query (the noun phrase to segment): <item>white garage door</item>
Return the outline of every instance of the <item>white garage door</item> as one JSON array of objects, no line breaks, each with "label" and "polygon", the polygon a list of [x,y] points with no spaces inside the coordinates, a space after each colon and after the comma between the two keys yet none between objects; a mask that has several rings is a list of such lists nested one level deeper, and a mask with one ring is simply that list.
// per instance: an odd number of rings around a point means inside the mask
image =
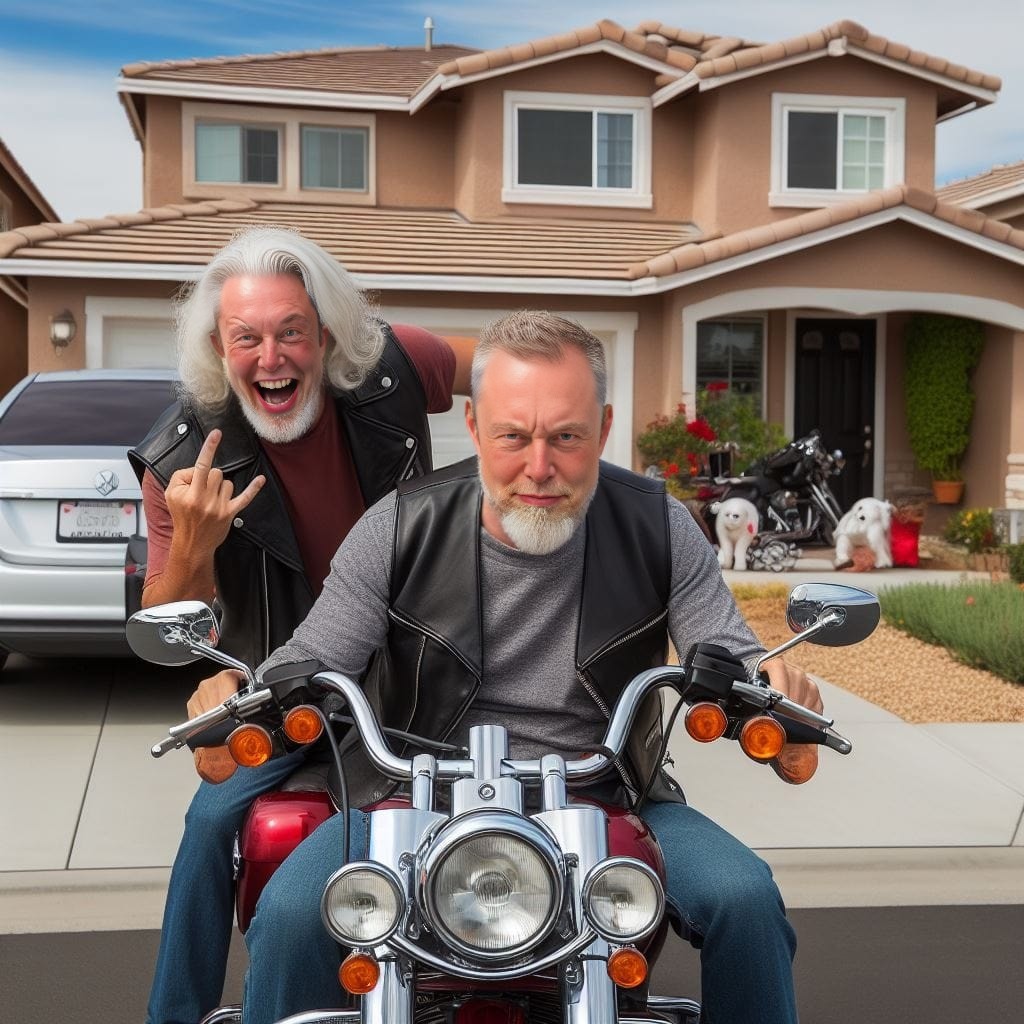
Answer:
[{"label": "white garage door", "polygon": [[103,366],[126,369],[173,368],[176,364],[172,327],[169,321],[140,318],[106,318],[103,347]]}]

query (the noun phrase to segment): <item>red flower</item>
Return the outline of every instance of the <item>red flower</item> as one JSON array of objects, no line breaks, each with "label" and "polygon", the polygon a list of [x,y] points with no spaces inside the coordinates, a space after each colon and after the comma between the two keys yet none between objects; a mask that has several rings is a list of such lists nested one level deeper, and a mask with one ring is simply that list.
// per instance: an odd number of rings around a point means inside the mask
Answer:
[{"label": "red flower", "polygon": [[967,596],[965,603],[968,606],[972,606],[975,604],[975,600],[974,596]]},{"label": "red flower", "polygon": [[711,381],[706,386],[706,391],[711,392],[719,392],[728,390],[729,386],[727,382],[723,381]]},{"label": "red flower", "polygon": [[687,433],[708,442],[716,440],[717,435],[706,419],[698,418],[688,423],[686,429]]},{"label": "red flower", "polygon": [[679,468],[678,464],[673,462],[667,465],[665,472],[667,476],[676,476],[679,472]]}]

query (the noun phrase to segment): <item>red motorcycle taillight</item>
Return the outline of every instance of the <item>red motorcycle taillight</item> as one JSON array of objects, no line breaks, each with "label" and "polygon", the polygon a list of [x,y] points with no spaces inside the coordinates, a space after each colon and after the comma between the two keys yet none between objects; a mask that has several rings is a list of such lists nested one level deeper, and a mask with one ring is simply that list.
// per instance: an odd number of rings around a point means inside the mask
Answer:
[{"label": "red motorcycle taillight", "polygon": [[454,1024],[527,1024],[527,1019],[523,1008],[516,1004],[504,1001],[481,999],[473,999],[459,1006],[454,1015]]}]

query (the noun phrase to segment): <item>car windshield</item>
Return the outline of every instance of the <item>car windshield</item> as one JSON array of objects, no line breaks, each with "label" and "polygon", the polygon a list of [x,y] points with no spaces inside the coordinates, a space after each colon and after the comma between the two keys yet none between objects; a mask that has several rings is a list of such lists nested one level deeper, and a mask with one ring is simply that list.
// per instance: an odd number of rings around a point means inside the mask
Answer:
[{"label": "car windshield", "polygon": [[155,420],[175,398],[175,382],[171,380],[112,380],[36,381],[23,390],[0,421],[0,445],[33,445],[134,446],[144,438]]}]

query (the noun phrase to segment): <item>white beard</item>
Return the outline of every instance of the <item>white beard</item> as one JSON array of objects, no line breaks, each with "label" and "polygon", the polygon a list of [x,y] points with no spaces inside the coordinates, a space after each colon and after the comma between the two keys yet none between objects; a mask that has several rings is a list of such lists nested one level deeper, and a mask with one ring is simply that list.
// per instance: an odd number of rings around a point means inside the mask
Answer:
[{"label": "white beard", "polygon": [[532,555],[548,555],[566,544],[584,521],[596,488],[591,490],[579,507],[571,509],[556,509],[511,503],[511,498],[495,499],[481,476],[481,482],[486,500],[499,515],[503,531],[516,548]]},{"label": "white beard", "polygon": [[285,444],[297,440],[309,432],[315,424],[321,410],[321,392],[314,392],[303,405],[283,416],[275,416],[255,407],[248,399],[240,399],[239,404],[248,423],[260,438],[273,444]]}]

